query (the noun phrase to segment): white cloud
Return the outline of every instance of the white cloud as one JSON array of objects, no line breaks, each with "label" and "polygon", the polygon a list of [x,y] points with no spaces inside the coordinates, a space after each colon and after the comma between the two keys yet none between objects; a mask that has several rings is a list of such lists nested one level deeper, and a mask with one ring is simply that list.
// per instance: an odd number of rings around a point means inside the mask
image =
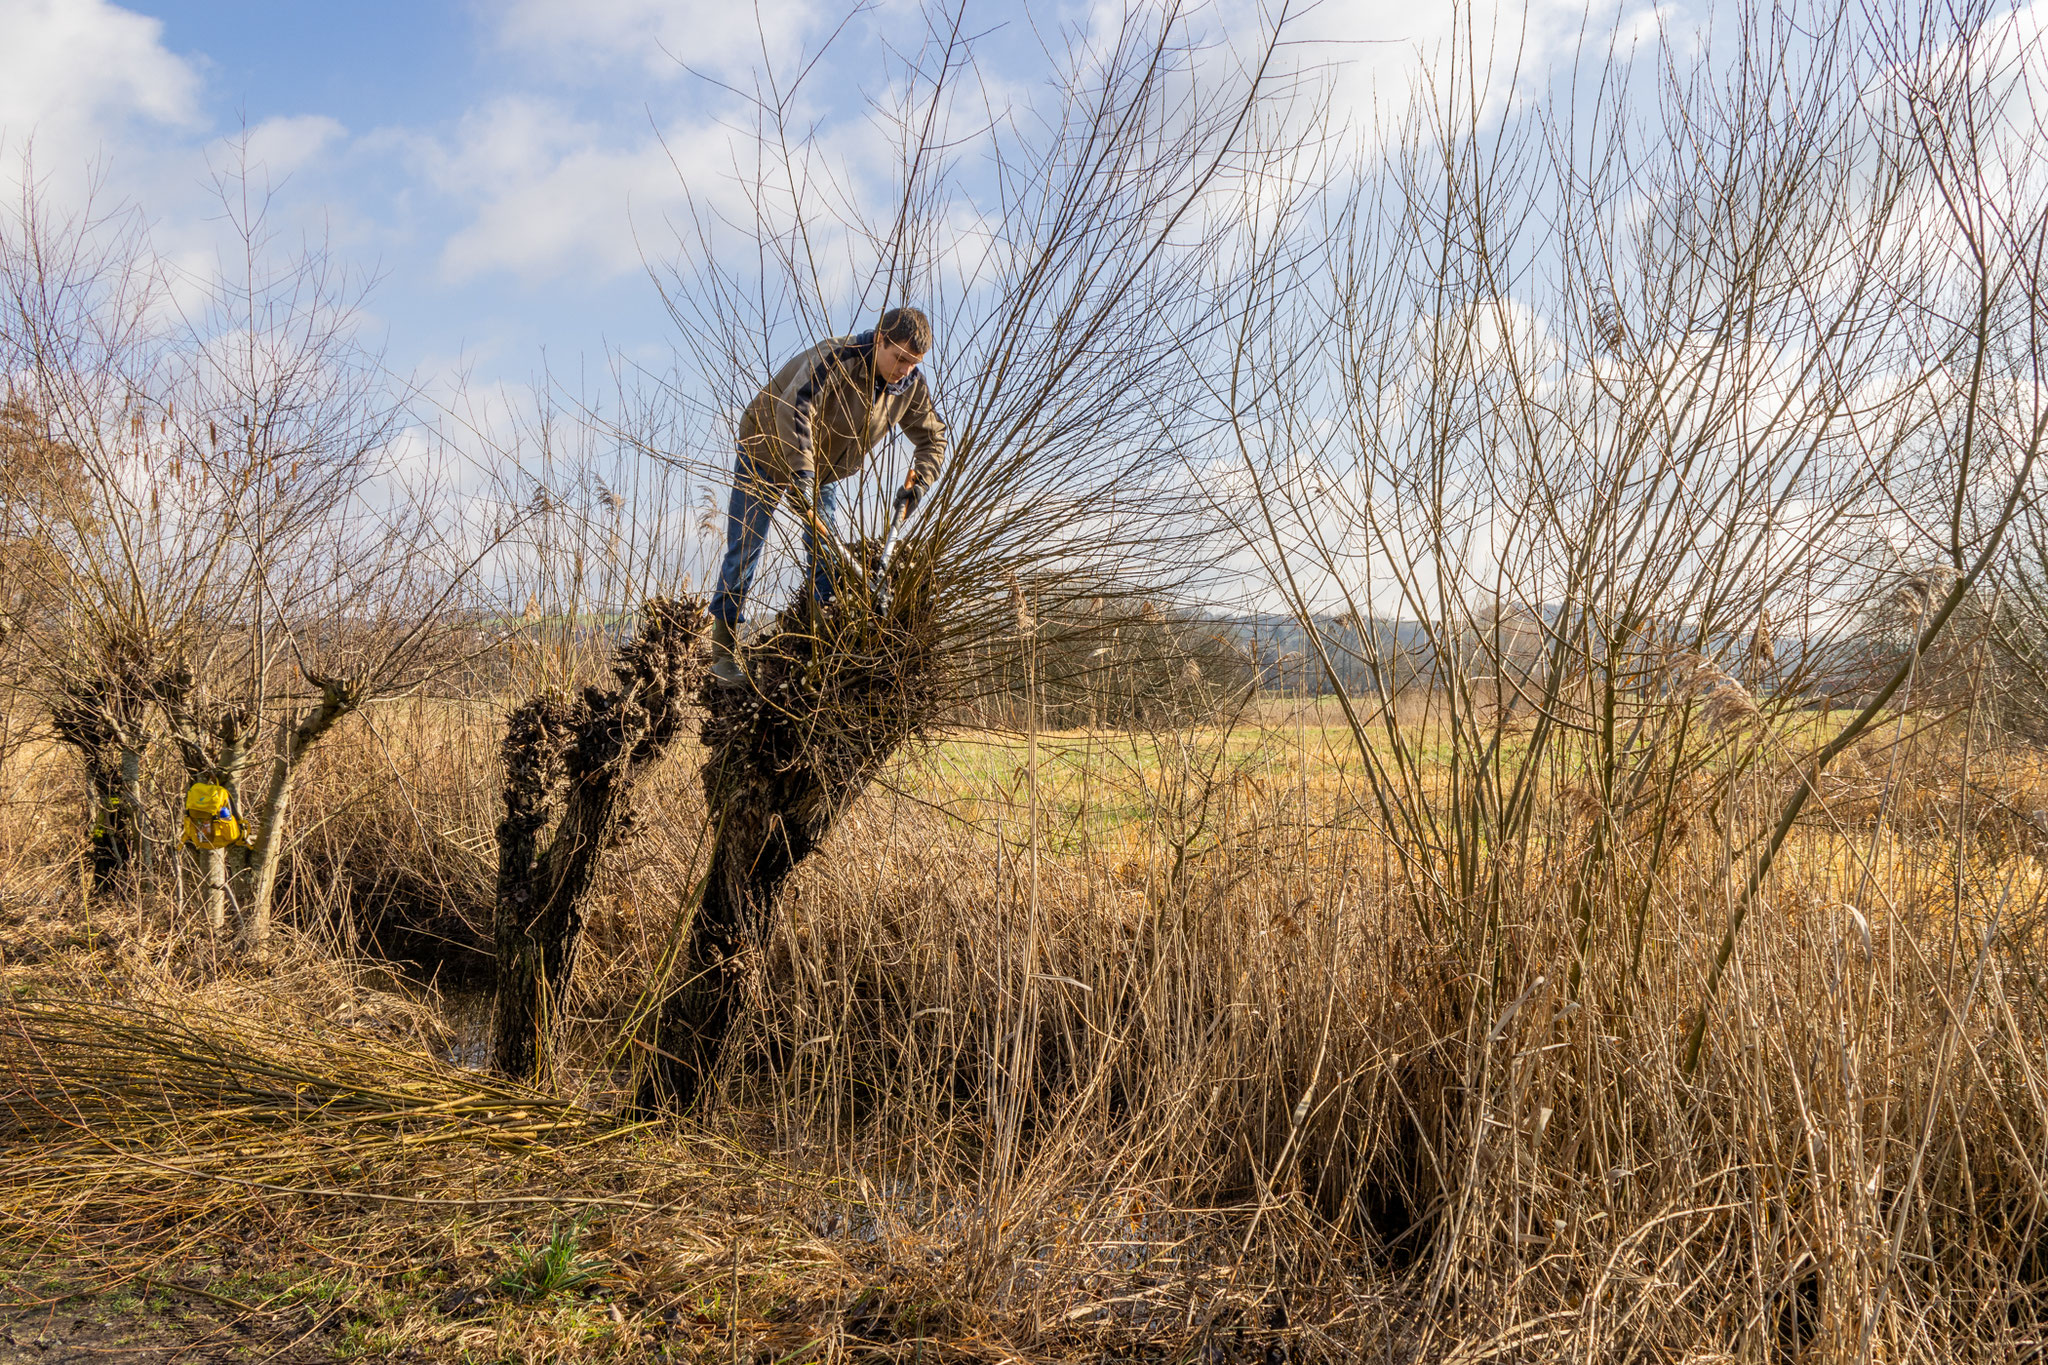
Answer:
[{"label": "white cloud", "polygon": [[[713,117],[680,118],[633,138],[615,125],[579,119],[558,101],[522,95],[499,98],[471,112],[448,141],[414,139],[415,156],[430,184],[469,207],[468,221],[444,244],[439,266],[446,277],[462,282],[493,272],[511,273],[532,282],[607,280],[675,256],[678,234],[693,240],[698,223],[722,237],[725,225],[747,225],[741,236],[752,243],[757,210],[785,229],[792,199],[788,168],[759,164],[759,147],[751,134]],[[815,193],[830,179],[836,195],[872,176],[861,138],[841,131],[819,134],[817,144],[802,153],[803,174]],[[822,220],[813,229],[836,241],[842,230]]]},{"label": "white cloud", "polygon": [[[577,120],[556,103],[524,96],[498,99],[464,119],[452,145],[426,144],[423,158],[429,176],[442,190],[477,204],[472,220],[449,239],[442,253],[442,270],[457,281],[500,270],[532,278],[563,274],[580,278],[608,278],[640,267],[642,256],[633,231],[635,217],[654,219],[686,197],[681,176],[661,143],[650,135],[636,144],[606,144],[603,129]],[[713,129],[701,136],[688,132],[673,143],[683,153],[700,149],[708,139],[724,147],[724,135]]]},{"label": "white cloud", "polygon": [[202,83],[191,65],[162,46],[162,23],[99,0],[0,0],[0,142],[16,156],[33,144],[38,169],[71,177],[110,156],[114,144],[138,125],[190,129],[202,123],[198,103]]},{"label": "white cloud", "polygon": [[332,143],[346,135],[346,129],[339,121],[323,115],[274,116],[248,130],[246,146],[248,164],[252,172],[261,171],[273,184],[314,159]]},{"label": "white cloud", "polygon": [[[1663,25],[1684,26],[1685,7],[1634,0],[1598,0],[1589,8],[1584,0],[1470,0],[1469,4],[1404,0],[1343,0],[1309,7],[1290,23],[1288,35],[1307,64],[1323,68],[1332,115],[1361,135],[1367,148],[1381,145],[1417,100],[1463,106],[1475,85],[1481,95],[1481,122],[1487,122],[1547,91],[1559,72],[1578,58],[1601,61],[1610,45],[1620,63],[1654,47]],[[1226,22],[1241,44],[1269,18],[1264,6],[1252,8],[1246,0],[1222,0]],[[1458,90],[1448,87],[1455,68]]]},{"label": "white cloud", "polygon": [[698,71],[757,63],[765,50],[776,60],[792,51],[820,12],[815,0],[764,0],[759,6],[727,0],[513,0],[503,9],[498,36],[505,46],[538,57],[560,68],[633,64],[659,75],[681,75],[683,63]]}]

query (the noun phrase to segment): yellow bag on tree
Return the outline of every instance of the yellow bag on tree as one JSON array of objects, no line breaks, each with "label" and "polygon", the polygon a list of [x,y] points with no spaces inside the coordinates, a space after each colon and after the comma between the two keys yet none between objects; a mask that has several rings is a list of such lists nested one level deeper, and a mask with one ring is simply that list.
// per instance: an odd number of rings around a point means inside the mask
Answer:
[{"label": "yellow bag on tree", "polygon": [[242,828],[232,808],[232,799],[227,789],[219,785],[201,782],[193,784],[188,790],[185,809],[184,842],[200,849],[211,850],[224,848],[241,840]]},{"label": "yellow bag on tree", "polygon": [[97,843],[107,840],[111,835],[111,826],[122,804],[118,795],[109,795],[95,807],[95,817],[91,835],[92,840]]}]

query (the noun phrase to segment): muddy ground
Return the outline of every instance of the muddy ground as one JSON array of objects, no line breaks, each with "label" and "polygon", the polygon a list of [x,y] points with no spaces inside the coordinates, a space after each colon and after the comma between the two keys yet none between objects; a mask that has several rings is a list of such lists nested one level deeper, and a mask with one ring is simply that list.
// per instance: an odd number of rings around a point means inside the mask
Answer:
[{"label": "muddy ground", "polygon": [[45,1280],[28,1283],[15,1279],[0,1282],[0,1365],[70,1365],[74,1362],[131,1362],[135,1365],[199,1365],[203,1362],[235,1362],[239,1365],[305,1365],[333,1360],[344,1351],[339,1309],[307,1302],[263,1310],[167,1282],[103,1291],[84,1285]]}]

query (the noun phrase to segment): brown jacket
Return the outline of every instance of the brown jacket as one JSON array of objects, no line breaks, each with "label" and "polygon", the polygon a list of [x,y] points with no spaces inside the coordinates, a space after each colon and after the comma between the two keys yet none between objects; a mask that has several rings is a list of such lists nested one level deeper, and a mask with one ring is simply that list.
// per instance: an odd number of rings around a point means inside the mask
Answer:
[{"label": "brown jacket", "polygon": [[822,484],[857,474],[873,444],[891,427],[899,428],[914,441],[914,476],[921,487],[931,486],[947,451],[946,429],[937,414],[922,372],[916,369],[895,385],[880,385],[873,366],[874,333],[865,332],[853,337],[827,339],[788,361],[756,395],[742,417],[738,438],[746,455],[760,473],[777,484],[787,483],[793,472],[813,472]]}]

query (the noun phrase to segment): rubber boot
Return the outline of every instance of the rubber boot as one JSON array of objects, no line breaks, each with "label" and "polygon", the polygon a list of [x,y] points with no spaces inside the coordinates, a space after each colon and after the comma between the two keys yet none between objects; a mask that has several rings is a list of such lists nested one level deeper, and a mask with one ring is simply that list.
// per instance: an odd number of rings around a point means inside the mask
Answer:
[{"label": "rubber boot", "polygon": [[714,681],[722,685],[737,686],[745,680],[736,656],[736,637],[732,626],[724,621],[713,619],[711,631],[712,667],[711,674]]}]

